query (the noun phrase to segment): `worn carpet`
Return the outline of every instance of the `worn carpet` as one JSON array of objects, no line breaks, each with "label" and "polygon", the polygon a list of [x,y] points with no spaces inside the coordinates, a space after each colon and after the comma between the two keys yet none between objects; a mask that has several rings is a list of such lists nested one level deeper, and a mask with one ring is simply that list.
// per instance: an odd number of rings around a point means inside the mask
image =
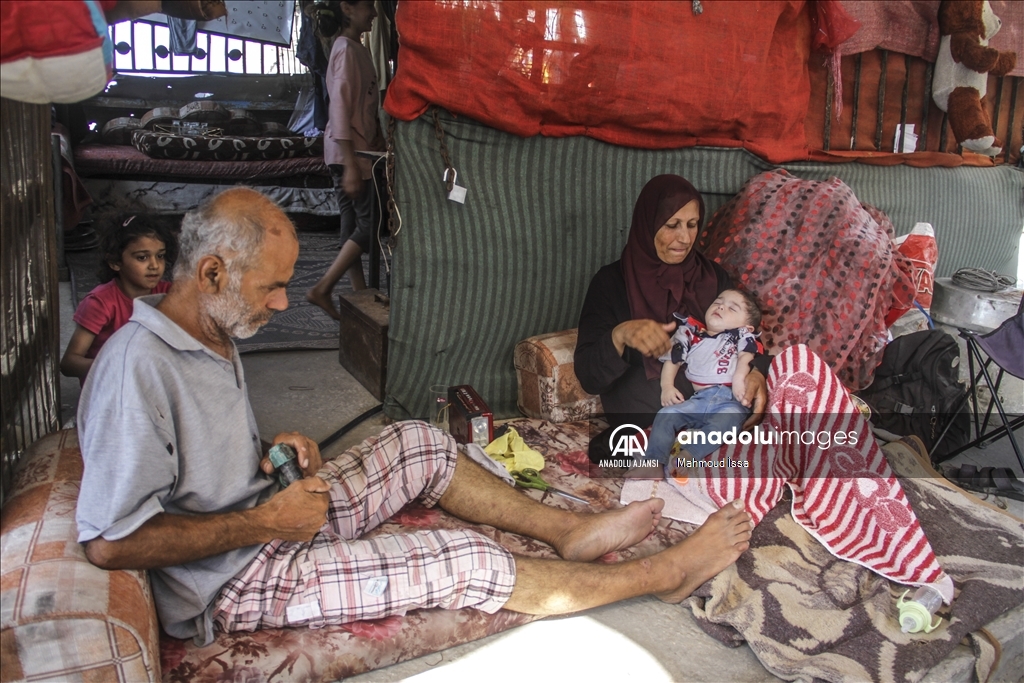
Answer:
[{"label": "worn carpet", "polygon": [[[235,341],[240,353],[278,350],[337,349],[339,344],[339,325],[318,307],[305,302],[305,293],[324,273],[337,254],[340,241],[336,232],[299,232],[300,250],[291,284],[288,289],[289,308],[277,314],[251,338]],[[98,283],[96,273],[99,256],[98,249],[84,251],[67,251],[66,260],[71,273],[75,307]],[[335,289],[335,296],[353,291],[346,276]],[[363,256],[364,276],[369,282],[368,259]],[[382,267],[381,283],[386,282]]]}]

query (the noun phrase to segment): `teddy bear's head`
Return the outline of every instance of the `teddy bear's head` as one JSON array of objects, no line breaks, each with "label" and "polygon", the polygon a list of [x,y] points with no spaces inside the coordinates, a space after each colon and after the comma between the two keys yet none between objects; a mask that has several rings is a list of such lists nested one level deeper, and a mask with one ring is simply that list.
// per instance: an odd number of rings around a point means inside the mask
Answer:
[{"label": "teddy bear's head", "polygon": [[945,2],[940,5],[938,18],[940,31],[943,35],[962,33],[974,35],[979,41],[988,41],[1001,29],[1001,21],[995,14],[988,0],[959,0],[955,2]]}]

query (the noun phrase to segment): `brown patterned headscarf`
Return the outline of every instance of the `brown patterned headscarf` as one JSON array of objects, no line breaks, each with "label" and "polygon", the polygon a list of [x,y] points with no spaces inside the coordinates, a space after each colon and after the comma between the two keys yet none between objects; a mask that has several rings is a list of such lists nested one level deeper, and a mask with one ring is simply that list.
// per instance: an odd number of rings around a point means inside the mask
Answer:
[{"label": "brown patterned headscarf", "polygon": [[[690,202],[696,200],[699,207],[699,229],[703,228],[705,209],[701,194],[684,178],[674,175],[660,175],[650,180],[642,190],[635,205],[629,236],[621,257],[622,267],[632,319],[649,319],[661,323],[670,322],[673,312],[703,320],[705,312],[717,295],[718,287],[717,275],[710,261],[694,247],[682,262],[674,265],[666,264],[658,257],[654,242],[655,235],[670,217]],[[658,359],[644,358],[647,378],[657,377],[661,371]]]}]

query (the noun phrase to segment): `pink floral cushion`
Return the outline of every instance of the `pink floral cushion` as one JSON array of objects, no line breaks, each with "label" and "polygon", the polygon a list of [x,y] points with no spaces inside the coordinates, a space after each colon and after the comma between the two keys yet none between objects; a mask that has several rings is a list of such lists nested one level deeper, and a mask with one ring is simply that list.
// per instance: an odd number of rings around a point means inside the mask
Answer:
[{"label": "pink floral cushion", "polygon": [[600,397],[584,392],[574,372],[574,352],[577,340],[577,329],[532,336],[519,342],[514,349],[514,364],[516,369],[518,386],[518,408],[525,416],[557,422],[568,422],[588,419],[602,411]]},{"label": "pink floral cushion", "polygon": [[77,538],[75,511],[82,471],[82,461],[75,431],[67,430],[48,435],[29,448],[15,474],[10,497],[6,500],[0,525],[0,595],[2,679],[44,681],[90,680],[103,681],[157,681],[160,676],[158,656],[158,624],[146,572],[137,571],[104,571],[89,563]]}]

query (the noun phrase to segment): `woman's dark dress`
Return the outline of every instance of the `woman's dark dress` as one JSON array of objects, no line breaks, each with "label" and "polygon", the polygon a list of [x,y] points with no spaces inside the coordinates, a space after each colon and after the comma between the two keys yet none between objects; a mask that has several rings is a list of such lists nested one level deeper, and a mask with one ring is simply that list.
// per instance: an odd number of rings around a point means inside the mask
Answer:
[{"label": "woman's dark dress", "polygon": [[[629,422],[637,424],[634,420],[644,419],[648,422],[637,426],[647,427],[661,406],[660,378],[647,379],[642,360],[643,356],[637,350],[627,346],[623,357],[618,354],[612,341],[612,331],[617,325],[632,319],[620,260],[600,269],[592,280],[585,299],[578,324],[578,339],[574,357],[575,372],[583,389],[589,393],[600,395],[604,410],[613,422]],[[717,293],[732,288],[731,277],[716,263],[712,263],[718,278]],[[676,377],[676,385],[687,399],[694,390],[681,371]],[[770,357],[762,356],[755,359],[754,366],[766,375]],[[704,310],[686,312],[702,322],[709,300]],[[628,414],[630,419],[615,419]]]}]

